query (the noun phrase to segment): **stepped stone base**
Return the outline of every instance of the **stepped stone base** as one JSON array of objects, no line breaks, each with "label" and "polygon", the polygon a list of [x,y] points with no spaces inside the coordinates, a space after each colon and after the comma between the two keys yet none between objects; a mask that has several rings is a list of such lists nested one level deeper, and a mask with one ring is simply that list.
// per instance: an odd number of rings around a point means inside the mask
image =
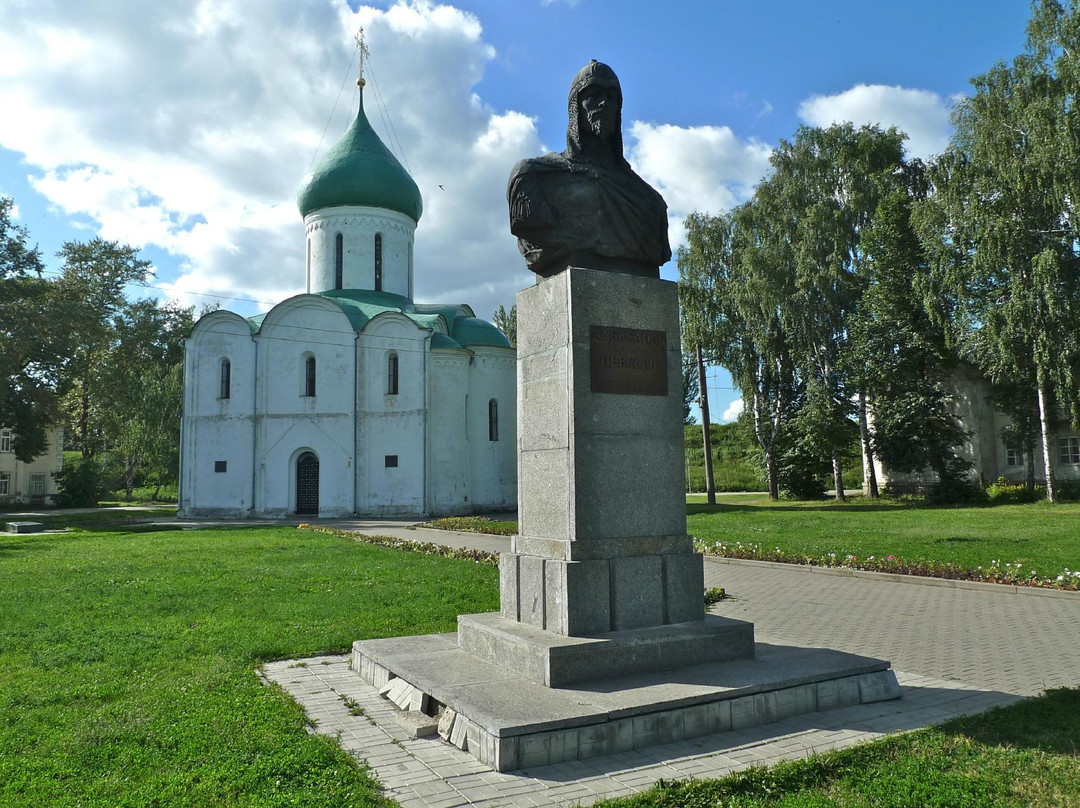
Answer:
[{"label": "stepped stone base", "polygon": [[577,683],[626,675],[676,669],[701,663],[725,661],[752,657],[754,652],[754,629],[751,623],[709,614],[702,620],[612,632],[585,637],[565,636],[507,619],[496,613],[459,615],[458,646],[484,661],[512,669],[526,678],[549,687],[566,687]]},{"label": "stepped stone base", "polygon": [[774,722],[800,714],[898,698],[902,692],[887,662],[830,650],[757,644],[753,658],[693,665],[673,671],[611,678],[564,688],[551,688],[523,676],[520,671],[485,661],[459,647],[456,634],[441,634],[354,642],[351,664],[366,682],[382,689],[398,677],[407,683],[396,688],[402,692],[419,691],[428,697],[428,711],[441,713],[440,736],[499,772],[607,755]]}]

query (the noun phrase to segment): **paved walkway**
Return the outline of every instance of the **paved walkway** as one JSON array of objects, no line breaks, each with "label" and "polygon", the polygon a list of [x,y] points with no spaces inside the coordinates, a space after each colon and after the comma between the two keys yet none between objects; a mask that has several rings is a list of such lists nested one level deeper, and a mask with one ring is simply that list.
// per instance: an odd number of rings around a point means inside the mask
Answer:
[{"label": "paved walkway", "polygon": [[[469,755],[435,739],[410,740],[394,717],[394,708],[349,670],[347,657],[337,656],[268,664],[262,674],[294,696],[317,722],[315,731],[338,737],[344,747],[369,764],[388,794],[408,808],[466,806],[547,806],[589,804],[605,797],[633,795],[661,778],[717,777],[744,768],[862,743],[886,733],[916,728],[1004,704],[1052,687],[1080,685],[1080,593],[1060,593],[983,585],[955,586],[948,582],[921,583],[911,579],[706,558],[706,586],[722,586],[734,597],[712,607],[717,614],[754,621],[758,641],[805,646],[823,646],[891,660],[905,694],[901,700],[807,715],[755,728],[629,753],[508,773],[490,772]],[[406,522],[335,520],[331,524],[367,532],[497,552],[509,548],[509,538],[407,528]]]}]

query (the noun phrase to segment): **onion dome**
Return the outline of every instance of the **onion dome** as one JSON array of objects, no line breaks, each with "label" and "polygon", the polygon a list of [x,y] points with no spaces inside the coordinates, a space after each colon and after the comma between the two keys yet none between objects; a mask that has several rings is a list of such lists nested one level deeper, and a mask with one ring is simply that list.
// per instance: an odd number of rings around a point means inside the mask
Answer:
[{"label": "onion dome", "polygon": [[362,90],[357,114],[341,138],[316,164],[303,181],[297,195],[297,204],[303,217],[316,210],[342,206],[363,206],[392,210],[403,214],[418,222],[422,213],[422,198],[416,183],[374,131],[365,115]]}]

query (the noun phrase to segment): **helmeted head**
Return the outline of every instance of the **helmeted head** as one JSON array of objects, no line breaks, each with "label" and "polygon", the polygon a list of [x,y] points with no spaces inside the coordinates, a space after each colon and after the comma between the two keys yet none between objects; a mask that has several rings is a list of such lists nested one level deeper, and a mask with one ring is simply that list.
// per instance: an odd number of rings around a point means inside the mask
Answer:
[{"label": "helmeted head", "polygon": [[610,66],[592,59],[573,79],[568,100],[569,121],[567,135],[567,157],[580,158],[584,152],[586,139],[595,138],[607,143],[614,157],[624,163],[621,124],[622,93],[618,78]]}]

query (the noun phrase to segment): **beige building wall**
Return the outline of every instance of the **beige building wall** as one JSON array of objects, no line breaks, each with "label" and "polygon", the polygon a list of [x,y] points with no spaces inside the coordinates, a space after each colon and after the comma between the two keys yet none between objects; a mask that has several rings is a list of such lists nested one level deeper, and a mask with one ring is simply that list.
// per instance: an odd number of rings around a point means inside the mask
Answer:
[{"label": "beige building wall", "polygon": [[18,461],[13,450],[14,433],[11,429],[0,427],[0,505],[12,505],[16,504],[39,505],[55,504],[58,488],[54,475],[63,468],[63,426],[55,425],[46,429],[47,447],[46,452],[27,463]]},{"label": "beige building wall", "polygon": [[[1012,420],[995,407],[991,399],[991,384],[972,367],[962,367],[952,381],[953,411],[961,425],[970,433],[958,453],[972,464],[970,478],[986,485],[1002,477],[1014,483],[1023,483],[1027,478],[1029,457],[1007,449],[1001,432]],[[1060,425],[1054,436],[1051,454],[1055,480],[1080,480],[1080,433],[1067,424]],[[875,471],[880,488],[891,492],[906,493],[925,490],[937,482],[937,475],[928,468],[916,473],[907,474],[895,473],[886,468],[875,457]],[[1034,462],[1036,483],[1045,482],[1042,439],[1036,441]]]}]

